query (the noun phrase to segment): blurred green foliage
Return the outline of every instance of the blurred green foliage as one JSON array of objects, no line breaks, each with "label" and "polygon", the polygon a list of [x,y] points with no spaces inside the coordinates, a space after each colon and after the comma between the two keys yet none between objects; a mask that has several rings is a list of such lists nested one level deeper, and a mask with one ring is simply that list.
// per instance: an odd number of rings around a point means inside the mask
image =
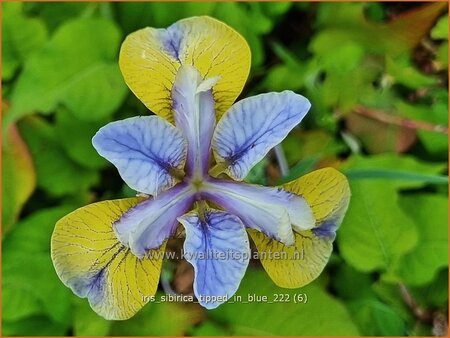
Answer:
[{"label": "blurred green foliage", "polygon": [[[448,300],[448,186],[447,171],[448,139],[445,130],[448,123],[448,16],[445,4],[377,3],[236,3],[232,2],[210,3],[38,3],[2,2],[2,89],[2,193],[3,197],[2,290],[3,335],[328,335],[418,335],[445,334]],[[243,96],[269,91],[293,90],[309,98],[314,106],[301,127],[294,130],[282,144],[291,171],[282,176],[272,155],[265,159],[246,178],[255,183],[274,184],[287,181],[322,166],[334,166],[346,173],[350,181],[352,197],[348,213],[338,234],[332,259],[318,280],[299,290],[280,289],[273,284],[256,261],[252,263],[238,291],[238,295],[307,294],[308,303],[229,303],[209,312],[195,304],[169,303],[149,304],[132,319],[121,322],[107,322],[91,311],[86,301],[76,297],[57,279],[50,257],[50,238],[55,222],[73,209],[94,201],[129,196],[134,193],[123,184],[114,168],[95,153],[90,140],[99,127],[110,121],[149,113],[127,88],[120,74],[117,59],[120,43],[128,33],[146,26],[165,27],[177,20],[194,15],[210,15],[231,25],[247,39],[252,51],[252,71]]]}]

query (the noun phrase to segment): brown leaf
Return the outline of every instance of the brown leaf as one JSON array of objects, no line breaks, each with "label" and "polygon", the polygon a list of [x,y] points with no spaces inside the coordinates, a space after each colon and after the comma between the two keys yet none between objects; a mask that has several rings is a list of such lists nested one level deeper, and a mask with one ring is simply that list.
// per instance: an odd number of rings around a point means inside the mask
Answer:
[{"label": "brown leaf", "polygon": [[346,116],[346,126],[351,133],[358,137],[366,149],[371,153],[376,153],[392,152],[401,153],[406,151],[413,145],[417,138],[414,130],[384,123],[359,115],[353,113]]},{"label": "brown leaf", "polygon": [[[18,130],[15,125],[9,125],[5,131],[4,140],[2,143],[2,198],[2,227],[3,233],[9,231],[17,219],[24,205],[34,191],[36,184],[36,175],[32,159],[27,146],[20,135]],[[2,110],[5,111],[5,106]]]},{"label": "brown leaf", "polygon": [[436,2],[434,3],[410,10],[401,14],[384,26],[381,32],[383,36],[388,38],[386,42],[390,42],[392,44],[389,46],[395,49],[400,53],[406,50],[410,50],[416,47],[424,36],[428,34],[428,33],[435,23],[438,17],[444,12],[447,7],[447,2]]}]

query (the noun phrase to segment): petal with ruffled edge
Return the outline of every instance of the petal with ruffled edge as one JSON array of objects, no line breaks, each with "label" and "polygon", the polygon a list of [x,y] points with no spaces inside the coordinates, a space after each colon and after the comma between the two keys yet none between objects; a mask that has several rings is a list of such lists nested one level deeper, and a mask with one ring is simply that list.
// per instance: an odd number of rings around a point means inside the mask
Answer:
[{"label": "petal with ruffled edge", "polygon": [[106,319],[115,320],[127,319],[134,315],[156,292],[160,274],[165,243],[153,251],[152,259],[147,258],[139,259],[117,240],[112,228],[112,223],[131,207],[140,201],[139,197],[125,199],[99,202],[77,209],[57,222],[51,241],[51,255],[57,274],[63,283],[70,288],[79,297],[87,298],[93,310]]},{"label": "petal with ruffled edge", "polygon": [[349,204],[350,192],[346,177],[333,168],[325,168],[313,172],[283,186],[287,190],[303,196],[311,207],[316,219],[316,226],[310,230],[295,232],[295,245],[289,247],[275,241],[261,233],[253,230],[248,231],[258,250],[262,264],[269,275],[278,286],[288,288],[296,288],[306,285],[319,276],[328,261],[331,254],[336,231],[341,223]]},{"label": "petal with ruffled edge", "polygon": [[144,117],[135,117],[110,123],[100,129],[93,138],[92,143],[98,153],[116,166],[122,178],[131,189],[148,194],[154,195],[174,185],[177,181],[173,174],[182,173],[186,158],[186,143],[181,132],[166,121],[156,116],[146,116]]},{"label": "petal with ruffled edge", "polygon": [[262,232],[268,236],[288,245],[294,244],[294,237],[292,229],[293,225],[300,229],[311,229],[315,223],[315,219],[310,208],[303,198],[280,188],[272,188],[224,180],[219,180],[211,179],[203,184],[201,195],[206,199],[210,200],[241,219],[245,226]]},{"label": "petal with ruffled edge", "polygon": [[211,140],[215,124],[214,100],[211,89],[217,78],[212,78],[203,80],[197,69],[192,66],[185,65],[179,68],[172,91],[173,106],[173,110],[176,126],[182,130],[188,144],[188,150],[186,168],[186,174],[191,177],[193,176],[200,179],[206,174],[209,166]]},{"label": "petal with ruffled edge", "polygon": [[216,111],[219,117],[231,106],[242,90],[249,73],[251,57],[249,46],[241,35],[225,24],[210,17],[203,16],[189,18],[178,21],[166,29],[144,28],[128,35],[121,48],[119,59],[120,68],[127,84],[137,97],[151,110],[160,116],[173,122],[170,93],[178,68],[182,65],[191,65],[198,69],[202,77],[206,78],[220,76],[219,82],[214,86],[213,91]]},{"label": "petal with ruffled edge", "polygon": [[248,266],[250,255],[249,240],[243,224],[236,216],[219,210],[207,209],[201,217],[196,210],[178,218],[185,228],[186,232],[186,239],[184,245],[184,258],[193,265],[195,273],[194,282],[194,292],[200,304],[209,309],[215,308],[229,299],[236,292]]},{"label": "petal with ruffled edge", "polygon": [[261,160],[271,149],[282,141],[295,126],[299,124],[310,108],[310,103],[306,98],[291,91],[284,91],[280,93],[267,93],[244,99],[235,104],[224,115],[218,123],[213,136],[212,146],[218,168],[235,180],[243,180],[253,166]]},{"label": "petal with ruffled edge", "polygon": [[148,250],[157,248],[164,243],[167,238],[174,234],[178,224],[177,218],[188,211],[194,201],[196,192],[192,190],[190,186],[184,183],[180,183],[154,198],[150,198],[142,202],[131,208],[120,217],[113,225],[116,235],[122,243],[130,248],[132,253],[141,259]]}]

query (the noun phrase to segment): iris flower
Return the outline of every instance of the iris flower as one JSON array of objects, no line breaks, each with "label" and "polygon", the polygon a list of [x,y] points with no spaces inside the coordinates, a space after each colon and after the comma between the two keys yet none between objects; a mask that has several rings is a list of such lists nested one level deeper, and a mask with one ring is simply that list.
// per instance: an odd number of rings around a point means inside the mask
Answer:
[{"label": "iris flower", "polygon": [[336,231],[341,222],[349,201],[349,188],[344,176],[332,168],[320,169],[280,187],[266,187],[242,182],[251,169],[302,120],[311,106],[307,99],[290,91],[262,94],[233,103],[242,90],[250,69],[250,50],[244,39],[227,25],[208,17],[194,17],[179,21],[166,29],[145,28],[130,34],[121,47],[119,63],[125,80],[132,91],[157,116],[140,116],[110,123],[99,130],[92,141],[99,154],[114,164],[126,184],[139,193],[137,197],[99,202],[77,209],[57,222],[52,238],[52,257],[58,277],[78,296],[87,298],[94,311],[108,319],[125,319],[134,315],[156,292],[166,243],[179,229],[185,229],[184,255],[195,270],[193,289],[199,303],[208,309],[217,307],[235,293],[244,275],[250,259],[249,236],[258,250],[263,267],[278,286],[289,288],[297,288],[309,283],[321,273],[331,253]]}]

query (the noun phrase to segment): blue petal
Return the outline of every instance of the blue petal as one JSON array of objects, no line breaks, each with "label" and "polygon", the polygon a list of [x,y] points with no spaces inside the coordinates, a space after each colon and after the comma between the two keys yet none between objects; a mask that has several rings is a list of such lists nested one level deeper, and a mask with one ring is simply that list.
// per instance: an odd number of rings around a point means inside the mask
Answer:
[{"label": "blue petal", "polygon": [[186,36],[186,31],[178,24],[176,23],[166,29],[157,29],[156,32],[162,44],[164,51],[177,60],[181,63],[180,56],[180,51],[182,47],[182,42]]},{"label": "blue petal", "polygon": [[148,250],[157,248],[161,246],[167,238],[171,236],[175,231],[178,223],[177,218],[187,212],[192,205],[195,197],[195,191],[191,190],[190,186],[184,183],[180,183],[159,195],[155,199],[151,198],[140,203],[123,214],[121,218],[112,225],[119,240],[125,245],[129,247],[132,253],[138,257],[142,258]]},{"label": "blue petal", "polygon": [[262,159],[268,152],[272,148],[283,140],[291,130],[303,119],[310,107],[309,101],[302,96],[289,91],[284,91],[280,93],[271,93],[259,95],[245,99],[233,105],[218,123],[213,136],[212,146],[217,164],[223,165],[227,174],[234,179],[243,180],[252,167]]},{"label": "blue petal", "polygon": [[186,172],[188,176],[192,176],[197,175],[199,179],[206,173],[209,166],[209,162],[211,143],[215,122],[214,101],[211,89],[215,82],[215,78],[203,80],[198,70],[191,66],[185,65],[180,67],[177,73],[172,91],[173,108],[174,118],[177,126],[182,130],[184,135],[188,142],[188,151],[186,167]]},{"label": "blue petal", "polygon": [[194,284],[194,292],[200,304],[209,309],[215,308],[229,299],[236,292],[248,266],[250,255],[249,241],[242,222],[235,216],[219,210],[209,209],[201,216],[195,211],[182,216],[178,219],[186,229],[186,239],[184,245],[184,255],[187,261],[193,265],[195,271]]},{"label": "blue petal", "polygon": [[99,130],[92,140],[94,146],[98,153],[116,166],[123,180],[134,190],[148,194],[154,195],[174,185],[177,180],[170,174],[174,170],[182,171],[186,157],[186,144],[181,132],[164,120],[155,116],[147,116],[145,117],[135,117],[110,123]]},{"label": "blue petal", "polygon": [[236,215],[241,219],[245,226],[262,232],[271,237],[287,245],[292,245],[294,242],[294,236],[292,228],[298,231],[312,229],[316,223],[311,209],[306,201],[302,197],[279,188],[272,188],[231,181],[211,179],[205,183],[202,191],[203,197],[216,203],[229,212]]}]

